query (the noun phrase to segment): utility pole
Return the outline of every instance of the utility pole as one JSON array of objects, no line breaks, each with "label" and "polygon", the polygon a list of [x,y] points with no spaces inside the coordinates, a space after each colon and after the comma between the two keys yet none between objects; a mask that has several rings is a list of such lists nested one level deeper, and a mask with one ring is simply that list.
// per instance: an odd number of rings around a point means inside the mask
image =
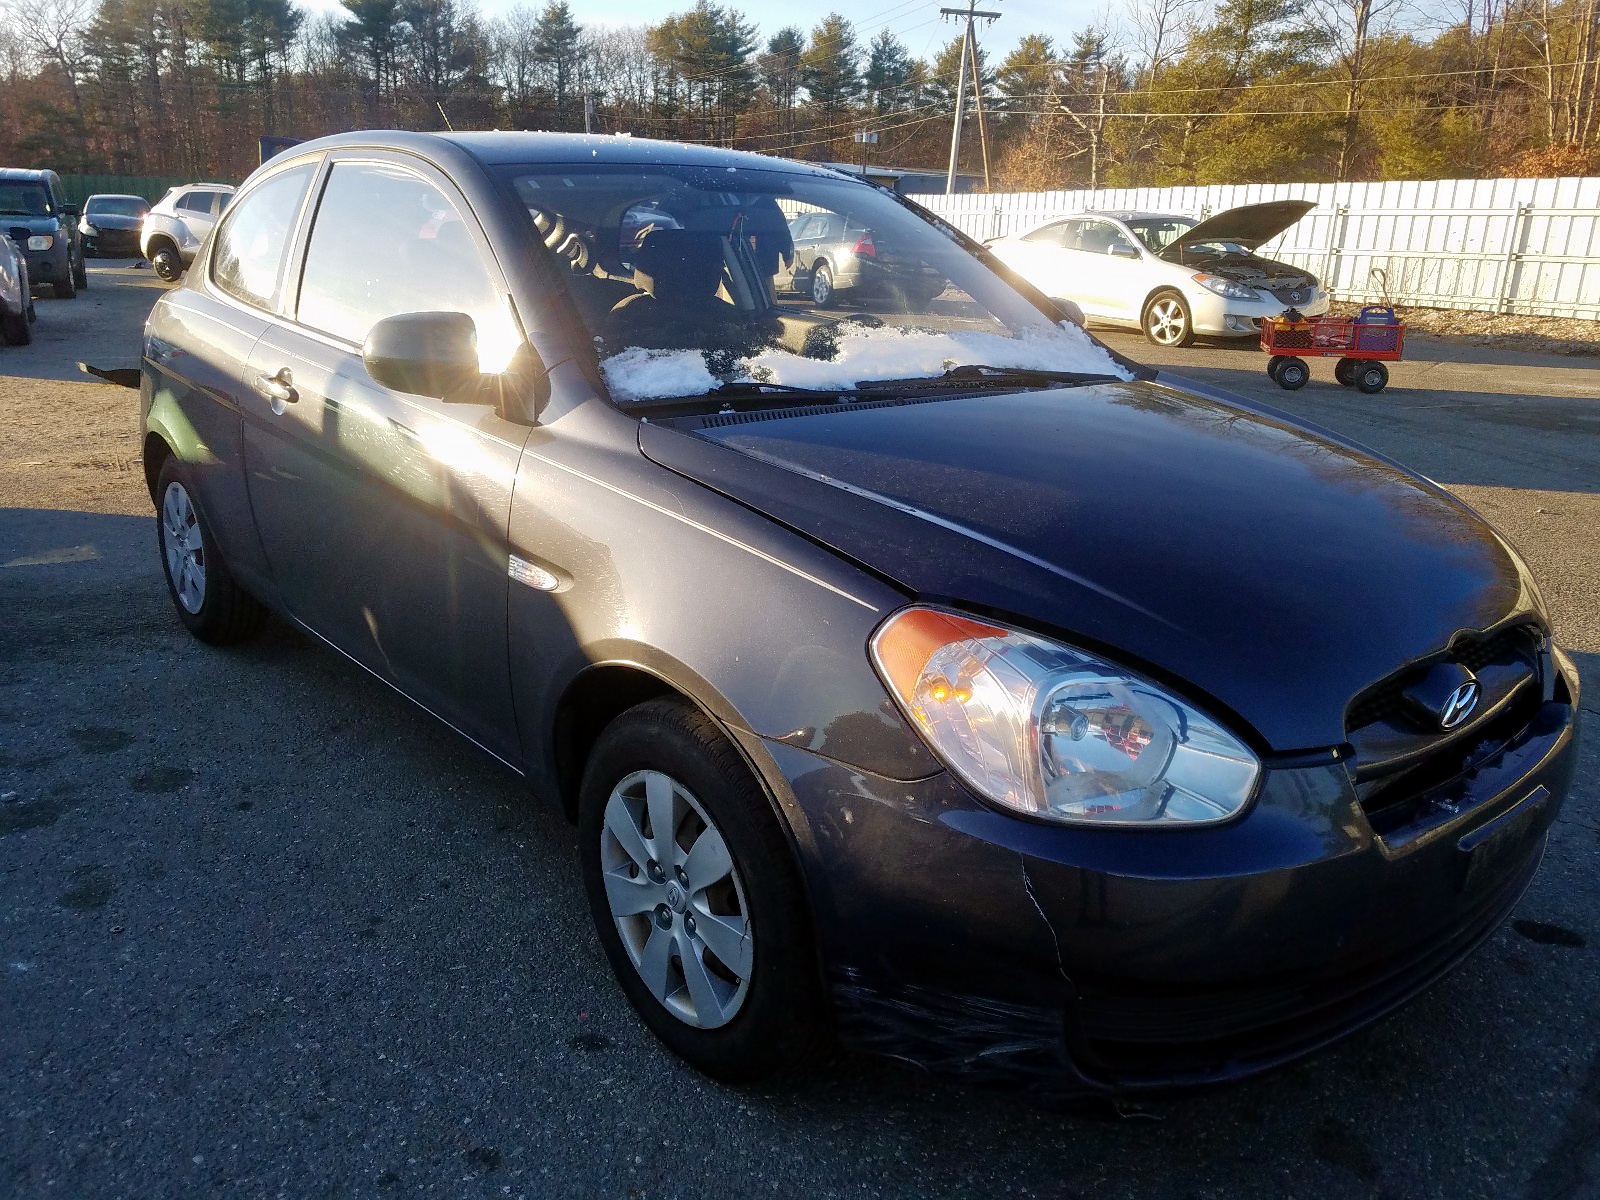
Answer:
[{"label": "utility pole", "polygon": [[[975,10],[976,0],[967,0],[967,8],[940,8],[941,17],[964,20],[966,25],[963,43],[946,186],[946,194],[952,194],[955,190],[962,127],[964,118],[967,72],[970,59],[975,79],[975,89],[980,117],[980,134],[984,135],[981,101],[982,81],[976,57],[976,41],[972,23],[978,18],[992,23],[1001,16],[999,12]],[[986,182],[987,178],[987,142],[984,134]]]}]

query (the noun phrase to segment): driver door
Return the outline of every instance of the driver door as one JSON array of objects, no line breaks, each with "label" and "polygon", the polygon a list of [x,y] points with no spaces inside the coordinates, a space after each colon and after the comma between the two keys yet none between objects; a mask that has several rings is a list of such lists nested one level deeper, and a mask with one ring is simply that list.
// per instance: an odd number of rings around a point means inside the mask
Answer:
[{"label": "driver door", "polygon": [[336,156],[321,187],[290,319],[277,322],[254,347],[246,372],[246,451],[252,503],[263,548],[284,605],[304,625],[505,760],[518,759],[507,659],[508,524],[511,490],[528,427],[506,421],[487,403],[452,403],[386,389],[365,372],[360,345],[375,322],[402,312],[456,310],[474,317],[486,374],[502,369],[515,347],[504,283],[466,201],[445,178],[399,155]]}]

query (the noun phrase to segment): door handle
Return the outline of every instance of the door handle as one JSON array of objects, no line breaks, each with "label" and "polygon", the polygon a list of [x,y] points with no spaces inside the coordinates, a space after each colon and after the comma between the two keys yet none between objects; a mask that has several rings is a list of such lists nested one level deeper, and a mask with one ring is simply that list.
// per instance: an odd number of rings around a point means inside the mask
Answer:
[{"label": "door handle", "polygon": [[269,399],[283,403],[296,403],[299,395],[293,385],[292,371],[287,367],[282,367],[273,375],[262,374],[257,376],[254,386],[258,393]]}]

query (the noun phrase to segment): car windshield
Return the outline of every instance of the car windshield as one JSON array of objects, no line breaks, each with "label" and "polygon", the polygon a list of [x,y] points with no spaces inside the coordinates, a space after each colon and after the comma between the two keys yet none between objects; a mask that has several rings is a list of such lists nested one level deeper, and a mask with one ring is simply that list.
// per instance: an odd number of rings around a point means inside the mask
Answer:
[{"label": "car windshield", "polygon": [[16,181],[0,181],[0,215],[29,216],[48,216],[53,214],[48,191],[42,184]]},{"label": "car windshield", "polygon": [[143,198],[116,196],[90,197],[85,208],[85,215],[121,216],[132,217],[141,216],[148,211],[149,205]]},{"label": "car windshield", "polygon": [[1132,217],[1124,222],[1129,228],[1152,253],[1159,253],[1199,222],[1185,217]]},{"label": "car windshield", "polygon": [[570,296],[597,347],[609,389],[620,402],[701,395],[728,384],[846,391],[883,380],[926,379],[977,366],[1064,373],[1124,376],[1105,350],[1075,326],[1058,324],[944,232],[871,184],[798,171],[640,163],[502,167],[565,276]]}]

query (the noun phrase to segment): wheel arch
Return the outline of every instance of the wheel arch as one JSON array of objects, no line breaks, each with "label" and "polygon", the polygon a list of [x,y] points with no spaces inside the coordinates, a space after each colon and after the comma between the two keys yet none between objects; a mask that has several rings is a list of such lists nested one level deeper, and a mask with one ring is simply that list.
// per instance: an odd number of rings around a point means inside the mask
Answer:
[{"label": "wheel arch", "polygon": [[171,445],[161,433],[151,430],[146,432],[142,446],[142,459],[146,485],[153,504],[156,500],[157,483],[161,469],[167,459],[173,455],[174,451]]},{"label": "wheel arch", "polygon": [[590,754],[604,728],[624,712],[648,700],[671,697],[683,700],[714,722],[744,763],[779,826],[804,877],[808,879],[803,853],[810,840],[802,813],[774,793],[775,762],[756,762],[757,756],[766,757],[758,736],[749,732],[733,707],[711,685],[686,668],[676,671],[671,663],[643,660],[645,656],[612,656],[587,666],[568,681],[554,707],[549,729],[548,771],[566,816],[575,822],[583,773]]},{"label": "wheel arch", "polygon": [[1193,308],[1189,299],[1184,293],[1181,287],[1171,282],[1163,282],[1155,285],[1150,288],[1140,303],[1138,311],[1138,321],[1143,326],[1144,316],[1152,302],[1161,294],[1170,293],[1180,299],[1190,314],[1191,325],[1193,320]]}]

